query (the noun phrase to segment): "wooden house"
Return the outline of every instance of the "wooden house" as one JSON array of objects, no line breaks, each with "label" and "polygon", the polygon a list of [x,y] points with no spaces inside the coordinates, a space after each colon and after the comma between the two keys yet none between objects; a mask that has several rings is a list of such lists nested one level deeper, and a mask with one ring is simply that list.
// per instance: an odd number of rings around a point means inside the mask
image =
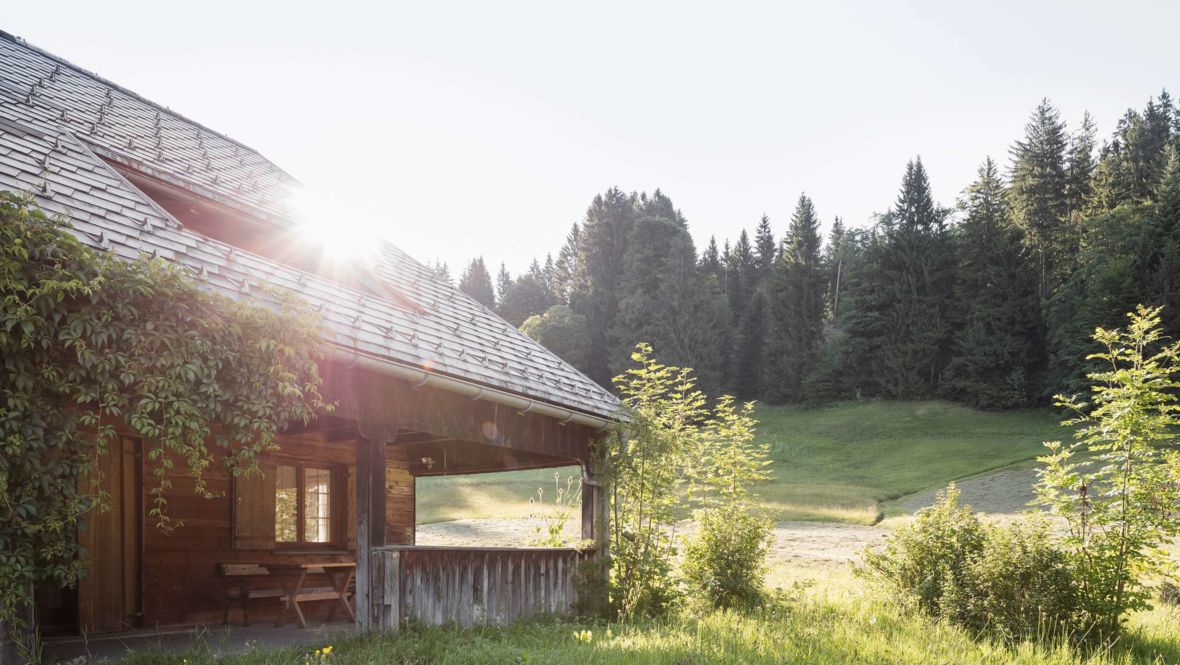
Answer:
[{"label": "wooden house", "polygon": [[[573,600],[572,570],[581,554],[570,550],[415,548],[415,482],[418,477],[577,465],[589,469],[591,445],[615,416],[618,404],[611,394],[392,245],[344,271],[324,270],[313,252],[294,239],[296,220],[290,202],[299,184],[259,152],[5,33],[0,33],[0,190],[32,191],[40,208],[69,218],[73,231],[86,245],[124,257],[157,256],[181,265],[207,288],[238,298],[250,298],[263,286],[294,291],[322,313],[326,326],[325,397],[340,406],[307,427],[291,425],[281,438],[279,451],[263,458],[264,475],[240,480],[210,472],[211,500],[194,495],[192,480],[178,473],[167,498],[172,515],[184,524],[165,534],[144,517],[151,470],[143,442],[129,431],[102,464],[112,510],[90,517],[79,535],[89,553],[89,574],[77,589],[38,588],[36,613],[42,630],[94,634],[135,628],[221,621],[225,604],[223,572],[233,564],[284,569],[294,565],[355,561],[355,608],[360,626],[395,628],[404,616],[430,622],[506,621],[533,611],[565,611]],[[583,534],[592,538],[604,519],[601,490],[583,471]],[[278,612],[279,602],[259,603],[250,610],[261,615]]]}]

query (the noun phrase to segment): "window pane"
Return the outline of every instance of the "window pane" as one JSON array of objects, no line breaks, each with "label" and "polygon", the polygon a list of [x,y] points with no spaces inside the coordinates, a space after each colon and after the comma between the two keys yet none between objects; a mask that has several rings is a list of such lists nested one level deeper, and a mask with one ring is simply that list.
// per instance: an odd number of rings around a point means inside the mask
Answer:
[{"label": "window pane", "polygon": [[331,513],[330,509],[331,473],[328,469],[304,468],[305,501],[304,506],[305,519],[304,523],[305,541],[315,543],[327,543],[331,541]]},{"label": "window pane", "polygon": [[297,528],[298,490],[297,485],[296,470],[295,466],[278,466],[276,477],[275,516],[275,542],[290,543],[298,542]]}]

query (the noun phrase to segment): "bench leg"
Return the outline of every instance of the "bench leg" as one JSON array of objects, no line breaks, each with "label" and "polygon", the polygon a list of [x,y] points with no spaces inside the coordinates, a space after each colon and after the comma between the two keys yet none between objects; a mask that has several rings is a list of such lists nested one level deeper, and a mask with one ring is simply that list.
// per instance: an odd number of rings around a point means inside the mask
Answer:
[{"label": "bench leg", "polygon": [[243,619],[243,627],[249,627],[250,624],[249,619],[249,593],[243,595],[242,599]]}]

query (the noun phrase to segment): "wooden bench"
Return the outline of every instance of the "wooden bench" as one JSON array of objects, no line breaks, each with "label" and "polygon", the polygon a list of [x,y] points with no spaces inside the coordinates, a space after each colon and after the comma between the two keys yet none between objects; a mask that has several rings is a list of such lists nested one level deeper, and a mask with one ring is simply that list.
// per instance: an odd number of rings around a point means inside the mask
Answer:
[{"label": "wooden bench", "polygon": [[[350,618],[355,621],[354,615],[347,601],[352,579],[351,571],[354,564],[329,563],[325,564],[274,564],[275,573],[265,565],[254,563],[222,563],[217,565],[217,572],[224,582],[225,604],[223,612],[223,625],[227,625],[229,611],[234,602],[238,602],[243,610],[243,626],[249,626],[249,607],[251,599],[278,598],[281,605],[276,625],[282,625],[287,614],[292,614],[301,628],[307,626],[299,606],[299,602],[335,600],[328,619],[332,621],[338,608],[342,603]],[[303,579],[309,574],[328,574],[333,586],[325,587],[302,588]],[[348,571],[347,578],[341,579],[341,568]],[[292,571],[297,571],[296,579],[292,581]],[[293,595],[294,603],[288,597]]]}]

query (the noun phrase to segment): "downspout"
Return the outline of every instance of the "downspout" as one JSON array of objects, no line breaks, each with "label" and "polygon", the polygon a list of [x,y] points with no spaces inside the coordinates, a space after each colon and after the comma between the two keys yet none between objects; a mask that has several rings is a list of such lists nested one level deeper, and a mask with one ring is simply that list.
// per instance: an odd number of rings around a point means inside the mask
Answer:
[{"label": "downspout", "polygon": [[330,355],[331,359],[351,367],[359,367],[384,375],[406,380],[416,387],[429,387],[464,396],[476,400],[486,401],[512,408],[524,413],[532,413],[547,416],[565,423],[574,423],[598,430],[604,429],[612,423],[609,419],[528,399],[508,392],[476,384],[472,382],[429,372],[396,362],[346,350],[333,346]]}]

